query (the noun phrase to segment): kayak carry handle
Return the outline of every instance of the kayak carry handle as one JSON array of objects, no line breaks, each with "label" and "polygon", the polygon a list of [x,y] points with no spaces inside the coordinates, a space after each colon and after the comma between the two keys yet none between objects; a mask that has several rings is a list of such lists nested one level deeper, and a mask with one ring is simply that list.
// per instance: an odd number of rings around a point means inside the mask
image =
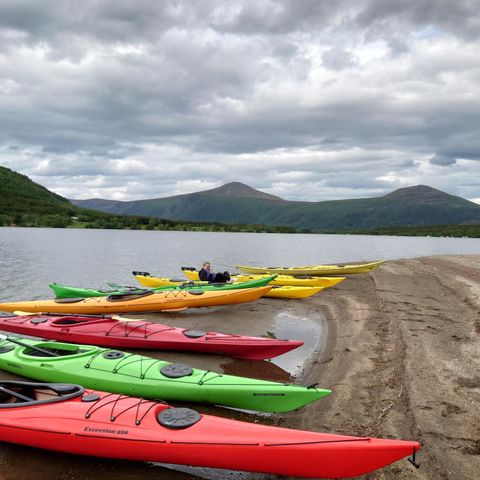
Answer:
[{"label": "kayak carry handle", "polygon": [[414,446],[412,457],[410,457],[407,459],[414,467],[418,469],[420,468],[420,464],[416,462],[416,450]]}]

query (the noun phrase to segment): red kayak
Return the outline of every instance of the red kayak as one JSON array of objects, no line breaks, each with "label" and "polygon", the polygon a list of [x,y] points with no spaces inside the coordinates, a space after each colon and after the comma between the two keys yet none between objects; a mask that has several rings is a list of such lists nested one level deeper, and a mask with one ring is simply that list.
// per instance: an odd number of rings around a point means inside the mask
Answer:
[{"label": "red kayak", "polygon": [[254,424],[201,414],[188,408],[173,408],[165,404],[127,396],[87,390],[77,385],[28,383],[24,382],[0,381],[0,440],[35,447],[77,454],[133,460],[198,466],[305,477],[340,478],[363,475],[415,453],[420,447],[417,442],[378,439],[319,433]]},{"label": "red kayak", "polygon": [[171,350],[181,350],[220,354],[249,359],[266,359],[275,357],[303,345],[302,341],[253,337],[179,328],[152,322],[116,319],[108,316],[46,315],[39,314],[30,316],[14,316],[0,317],[0,330],[69,342],[84,344],[93,344],[102,347]]}]

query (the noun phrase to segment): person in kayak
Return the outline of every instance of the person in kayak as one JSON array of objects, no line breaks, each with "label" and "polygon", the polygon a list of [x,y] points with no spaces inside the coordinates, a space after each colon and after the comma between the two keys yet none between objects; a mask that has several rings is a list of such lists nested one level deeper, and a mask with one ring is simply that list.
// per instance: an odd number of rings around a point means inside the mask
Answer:
[{"label": "person in kayak", "polygon": [[227,283],[230,279],[230,275],[228,271],[216,273],[212,272],[210,262],[207,261],[202,264],[202,268],[199,271],[199,279],[202,281],[207,281],[211,283],[213,282],[218,283]]}]

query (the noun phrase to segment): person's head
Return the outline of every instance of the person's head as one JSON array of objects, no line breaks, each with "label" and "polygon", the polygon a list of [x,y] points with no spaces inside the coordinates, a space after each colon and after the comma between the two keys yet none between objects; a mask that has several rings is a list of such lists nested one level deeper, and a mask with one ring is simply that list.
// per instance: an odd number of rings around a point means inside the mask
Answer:
[{"label": "person's head", "polygon": [[210,268],[210,262],[207,261],[203,263],[202,268],[206,270],[209,270]]}]

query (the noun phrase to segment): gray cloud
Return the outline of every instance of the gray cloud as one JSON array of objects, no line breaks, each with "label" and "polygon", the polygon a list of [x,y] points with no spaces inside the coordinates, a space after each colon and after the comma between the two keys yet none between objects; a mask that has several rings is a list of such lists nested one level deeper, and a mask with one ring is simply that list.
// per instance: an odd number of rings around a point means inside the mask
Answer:
[{"label": "gray cloud", "polygon": [[240,181],[290,199],[315,200],[379,195],[408,184],[422,183],[476,199],[475,186],[468,184],[478,171],[480,110],[478,41],[479,2],[437,2],[429,0],[390,2],[380,0],[348,1],[222,1],[102,1],[68,2],[19,0],[0,3],[0,163],[28,175],[65,196],[83,198],[98,196],[131,199],[165,196],[214,187],[229,181]]},{"label": "gray cloud", "polygon": [[430,163],[434,165],[447,166],[452,165],[456,163],[456,158],[446,155],[436,154],[436,155],[432,157],[429,161]]},{"label": "gray cloud", "polygon": [[427,0],[406,0],[395,2],[387,0],[371,0],[364,3],[364,8],[356,15],[355,20],[359,26],[370,29],[374,32],[387,32],[393,27],[397,30],[403,28],[413,27],[424,35],[434,37],[443,33],[448,33],[469,40],[477,40],[480,35],[480,21],[479,14],[480,2],[476,0],[459,0],[454,2]]},{"label": "gray cloud", "polygon": [[342,49],[336,47],[331,49],[324,53],[322,58],[323,64],[328,68],[335,70],[342,70],[342,69],[354,67],[357,63],[351,53]]}]

